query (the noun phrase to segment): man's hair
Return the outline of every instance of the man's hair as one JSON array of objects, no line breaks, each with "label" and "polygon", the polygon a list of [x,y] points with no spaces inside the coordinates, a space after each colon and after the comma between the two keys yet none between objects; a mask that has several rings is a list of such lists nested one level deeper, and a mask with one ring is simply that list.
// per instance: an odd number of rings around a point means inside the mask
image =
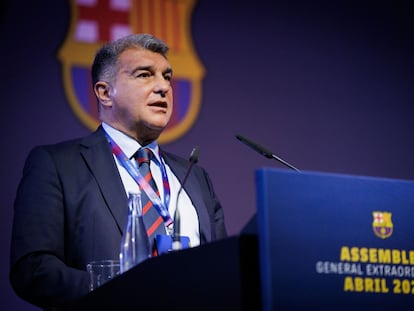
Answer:
[{"label": "man's hair", "polygon": [[149,34],[132,34],[108,43],[102,46],[96,53],[91,72],[93,87],[97,81],[102,81],[111,82],[117,73],[117,62],[120,54],[124,51],[131,48],[142,48],[160,54],[166,58],[166,55],[169,49],[167,45],[161,40]]}]

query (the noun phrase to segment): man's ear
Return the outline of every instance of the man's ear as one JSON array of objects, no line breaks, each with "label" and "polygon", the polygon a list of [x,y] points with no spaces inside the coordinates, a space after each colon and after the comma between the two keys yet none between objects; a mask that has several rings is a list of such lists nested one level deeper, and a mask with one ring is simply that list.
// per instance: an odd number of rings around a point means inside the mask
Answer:
[{"label": "man's ear", "polygon": [[110,94],[110,85],[106,82],[102,81],[98,81],[94,86],[94,91],[96,96],[99,100],[99,101],[103,106],[110,107],[112,104],[112,102]]}]

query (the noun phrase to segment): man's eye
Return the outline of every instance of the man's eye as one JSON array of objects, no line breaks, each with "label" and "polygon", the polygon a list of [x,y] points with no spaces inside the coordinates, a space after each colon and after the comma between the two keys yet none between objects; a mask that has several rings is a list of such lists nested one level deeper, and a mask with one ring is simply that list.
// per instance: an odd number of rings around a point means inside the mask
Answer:
[{"label": "man's eye", "polygon": [[140,73],[136,76],[139,78],[147,78],[151,76],[150,73],[146,72],[142,72],[144,73]]},{"label": "man's eye", "polygon": [[170,75],[166,75],[164,76],[165,80],[170,81],[172,80],[172,76]]}]

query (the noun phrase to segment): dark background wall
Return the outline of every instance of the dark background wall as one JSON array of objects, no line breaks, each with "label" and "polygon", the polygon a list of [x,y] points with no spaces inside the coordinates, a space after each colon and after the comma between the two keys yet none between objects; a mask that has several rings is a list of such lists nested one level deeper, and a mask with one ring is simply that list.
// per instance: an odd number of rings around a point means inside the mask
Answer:
[{"label": "dark background wall", "polygon": [[[197,51],[207,71],[203,84],[202,108],[194,127],[180,140],[164,145],[165,149],[186,157],[196,144],[201,148],[200,164],[209,171],[225,210],[226,222],[230,234],[237,234],[255,212],[255,193],[254,170],[264,166],[281,167],[277,162],[264,158],[237,141],[233,135],[241,134],[257,141],[303,170],[407,179],[414,179],[414,126],[413,117],[414,87],[414,32],[413,11],[409,9],[408,1],[242,1],[198,0],[192,18],[192,37]],[[65,38],[69,21],[69,5],[65,0],[19,1],[3,2],[0,22],[1,48],[0,91],[2,111],[1,126],[1,174],[0,297],[0,308],[6,310],[36,310],[15,296],[8,282],[9,249],[14,197],[24,161],[29,150],[35,145],[55,142],[89,133],[72,112],[63,93],[60,64],[56,53]]]}]

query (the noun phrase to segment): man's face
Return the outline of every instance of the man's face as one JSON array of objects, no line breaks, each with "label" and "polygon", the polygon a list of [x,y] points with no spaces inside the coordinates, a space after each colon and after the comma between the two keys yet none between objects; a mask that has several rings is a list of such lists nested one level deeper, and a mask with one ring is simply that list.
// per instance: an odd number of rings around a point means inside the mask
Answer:
[{"label": "man's face", "polygon": [[173,105],[173,100],[171,84],[172,72],[170,62],[160,54],[147,50],[138,48],[125,50],[120,56],[118,62],[118,71],[115,80],[111,83],[109,92],[112,106],[110,106],[112,123],[115,127],[138,139],[141,143],[157,139],[159,135],[169,122],[172,113]]}]

